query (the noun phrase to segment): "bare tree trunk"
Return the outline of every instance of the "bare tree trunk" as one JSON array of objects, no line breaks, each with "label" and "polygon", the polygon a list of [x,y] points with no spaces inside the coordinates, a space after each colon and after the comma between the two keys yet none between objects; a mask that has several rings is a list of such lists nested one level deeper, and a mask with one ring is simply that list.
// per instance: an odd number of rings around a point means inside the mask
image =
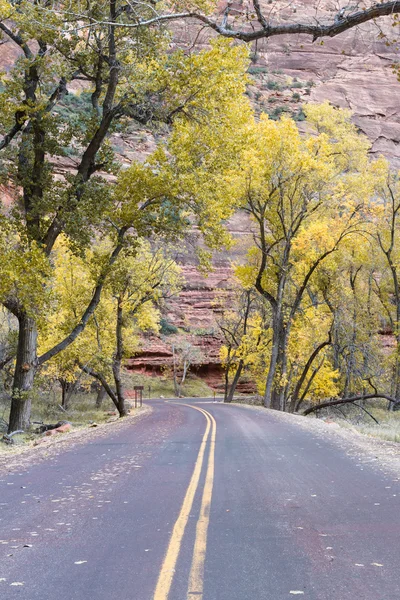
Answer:
[{"label": "bare tree trunk", "polygon": [[19,328],[17,354],[12,393],[12,397],[11,408],[8,431],[10,433],[17,430],[24,430],[28,428],[30,424],[30,417],[34,378],[37,368],[37,328],[35,320],[24,313],[18,314]]},{"label": "bare tree trunk", "polygon": [[287,337],[282,319],[281,311],[274,315],[272,326],[273,326],[273,345],[272,349],[264,399],[264,405],[268,408],[272,408],[278,410],[282,410],[281,404],[282,402],[281,393],[282,391],[279,380],[285,368],[286,361],[285,356],[285,347],[287,344]]},{"label": "bare tree trunk", "polygon": [[177,373],[176,358],[175,347],[176,346],[172,345],[173,359],[173,374],[174,392],[176,397],[179,397],[180,393],[179,387],[177,379]]},{"label": "bare tree trunk", "polygon": [[291,327],[289,322],[286,327],[282,330],[281,334],[280,355],[280,365],[279,374],[278,389],[277,391],[279,395],[279,411],[286,411],[286,393],[287,385],[286,381],[287,377],[287,371],[288,355],[287,351],[289,336]]},{"label": "bare tree trunk", "polygon": [[226,362],[224,374],[224,402],[227,402],[228,395],[229,389],[229,371],[231,362],[230,357],[231,353],[231,349],[229,346],[228,351]]},{"label": "bare tree trunk", "polygon": [[61,390],[62,396],[62,400],[61,405],[64,410],[68,410],[69,406],[70,394],[69,394],[71,387],[71,383],[67,381],[64,379],[60,379]]},{"label": "bare tree trunk", "polygon": [[102,406],[102,404],[107,394],[107,392],[103,385],[101,384],[100,383],[98,390],[95,404],[96,408],[100,409]]},{"label": "bare tree trunk", "polygon": [[184,361],[183,370],[183,374],[181,380],[180,385],[181,387],[184,383],[186,379],[187,373],[190,366],[189,362],[185,359]]},{"label": "bare tree trunk", "polygon": [[238,365],[238,366],[231,385],[229,389],[229,392],[225,401],[229,403],[233,401],[234,394],[240,378],[244,366],[244,362],[241,358]]},{"label": "bare tree trunk", "polygon": [[273,341],[270,361],[268,373],[266,383],[266,387],[264,397],[264,406],[271,409],[273,401],[273,385],[275,378],[276,370],[278,361],[279,349],[279,336],[276,327],[273,327]]},{"label": "bare tree trunk", "polygon": [[117,300],[117,312],[116,335],[116,350],[114,357],[112,368],[116,389],[116,394],[118,402],[117,406],[120,417],[126,416],[128,414],[125,405],[125,401],[121,375],[121,367],[123,355],[123,315],[122,300],[119,296]]}]

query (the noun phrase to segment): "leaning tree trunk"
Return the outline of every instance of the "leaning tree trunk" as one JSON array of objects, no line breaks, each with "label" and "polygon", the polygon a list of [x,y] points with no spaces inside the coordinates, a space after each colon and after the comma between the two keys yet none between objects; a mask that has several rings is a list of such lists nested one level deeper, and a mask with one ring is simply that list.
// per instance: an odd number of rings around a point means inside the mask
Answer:
[{"label": "leaning tree trunk", "polygon": [[117,305],[116,341],[116,351],[114,357],[112,368],[116,389],[116,394],[118,402],[117,407],[120,417],[124,417],[128,414],[126,408],[122,381],[121,376],[121,367],[123,355],[123,311],[121,298],[118,298]]},{"label": "leaning tree trunk", "polygon": [[24,430],[28,428],[30,424],[30,418],[34,378],[37,367],[37,328],[35,320],[23,313],[18,316],[19,326],[18,343],[13,385],[11,407],[8,431],[10,433],[17,430]]},{"label": "leaning tree trunk", "polygon": [[240,359],[238,366],[228,393],[225,402],[229,403],[233,401],[234,394],[236,390],[244,365],[244,360]]}]

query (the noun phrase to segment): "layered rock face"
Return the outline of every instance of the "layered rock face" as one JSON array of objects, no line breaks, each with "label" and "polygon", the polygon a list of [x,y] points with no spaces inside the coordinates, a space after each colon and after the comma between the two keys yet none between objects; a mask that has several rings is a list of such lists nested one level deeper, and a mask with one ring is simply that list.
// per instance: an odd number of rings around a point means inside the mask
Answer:
[{"label": "layered rock face", "polygon": [[[380,29],[392,38],[398,32],[391,26],[392,22],[390,18],[384,18],[376,24],[366,24],[356,30],[351,30],[335,38],[312,43],[309,38],[301,36],[297,38],[290,36],[273,38],[258,45],[260,60],[273,70],[281,70],[282,74],[306,82],[305,90],[299,89],[300,101],[321,102],[328,100],[336,106],[350,109],[354,115],[354,121],[363,133],[368,136],[372,144],[371,153],[376,156],[384,154],[396,168],[400,168],[400,84],[392,67],[398,62],[399,56],[394,46],[386,46],[386,39],[378,39]],[[311,12],[315,3],[303,2],[309,10],[297,11],[295,16]]]},{"label": "layered rock face", "polygon": [[[163,316],[167,324],[177,329],[177,333],[171,335],[149,336],[143,338],[141,348],[137,355],[127,361],[128,369],[157,376],[165,369],[173,367],[173,344],[181,344],[183,340],[199,350],[199,358],[190,370],[202,378],[215,390],[221,391],[223,387],[223,372],[220,359],[221,338],[219,334],[218,321],[224,305],[228,300],[233,284],[233,264],[242,261],[248,247],[252,240],[250,224],[246,215],[239,213],[232,218],[228,224],[234,243],[232,248],[228,251],[216,253],[213,262],[213,269],[206,277],[199,272],[195,255],[188,242],[178,258],[182,268],[185,284],[178,297],[170,299],[163,312]],[[254,391],[252,386],[243,381],[239,387],[239,392]]]}]

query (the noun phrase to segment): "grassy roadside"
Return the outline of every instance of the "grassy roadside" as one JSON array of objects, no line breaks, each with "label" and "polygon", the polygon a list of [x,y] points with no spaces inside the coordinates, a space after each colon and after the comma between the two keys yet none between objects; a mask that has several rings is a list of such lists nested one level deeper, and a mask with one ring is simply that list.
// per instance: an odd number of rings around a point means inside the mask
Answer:
[{"label": "grassy roadside", "polygon": [[387,441],[400,443],[400,411],[394,412],[390,412],[381,406],[366,406],[367,410],[377,419],[379,424],[377,424],[365,413],[361,410],[355,407],[347,409],[342,415],[336,414],[331,414],[324,416],[346,429],[354,429],[365,436],[372,437]]}]

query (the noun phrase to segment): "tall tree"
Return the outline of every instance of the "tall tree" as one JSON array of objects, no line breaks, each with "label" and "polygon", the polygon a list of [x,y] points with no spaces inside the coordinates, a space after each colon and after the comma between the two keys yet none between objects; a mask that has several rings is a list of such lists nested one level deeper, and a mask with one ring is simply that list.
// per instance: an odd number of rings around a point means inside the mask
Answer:
[{"label": "tall tree", "polygon": [[346,238],[357,231],[363,218],[361,210],[371,191],[371,179],[368,173],[368,142],[359,135],[349,119],[349,113],[336,110],[326,104],[307,108],[308,121],[315,131],[314,135],[304,140],[291,120],[286,118],[277,123],[264,118],[256,125],[253,139],[243,156],[243,169],[235,183],[242,189],[243,208],[251,217],[255,225],[256,246],[250,251],[248,265],[237,270],[248,286],[251,280],[255,288],[271,308],[272,347],[265,389],[264,400],[265,406],[285,410],[285,391],[288,374],[288,346],[292,327],[314,275],[326,259],[335,252]]},{"label": "tall tree", "polygon": [[[381,304],[383,310],[382,321],[387,324],[395,340],[395,348],[392,354],[393,382],[391,393],[396,401],[400,400],[400,273],[399,269],[400,249],[400,237],[399,233],[400,215],[400,182],[398,173],[391,173],[388,165],[383,165],[382,177],[377,178],[377,189],[379,196],[376,202],[373,235],[377,250],[376,254],[377,264],[373,278],[373,288]],[[389,403],[390,408],[393,403]]]}]

